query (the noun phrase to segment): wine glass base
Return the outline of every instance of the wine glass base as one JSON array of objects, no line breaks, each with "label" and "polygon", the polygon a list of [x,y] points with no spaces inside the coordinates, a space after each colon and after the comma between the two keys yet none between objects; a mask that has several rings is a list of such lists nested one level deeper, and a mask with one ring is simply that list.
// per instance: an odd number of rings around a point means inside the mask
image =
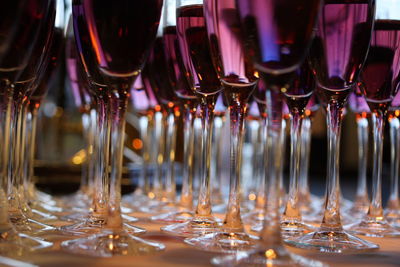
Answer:
[{"label": "wine glass base", "polygon": [[346,230],[354,234],[367,236],[374,237],[399,237],[400,235],[400,231],[390,225],[385,219],[381,220],[377,220],[372,218],[373,219],[365,219],[358,223],[346,226]]},{"label": "wine glass base", "polygon": [[329,266],[322,262],[303,257],[298,255],[287,252],[287,250],[283,248],[269,249],[265,250],[257,249],[253,251],[245,252],[239,252],[231,255],[215,257],[211,260],[211,264],[219,266],[239,266],[266,267],[264,266],[273,267],[325,267]]},{"label": "wine glass base", "polygon": [[242,221],[247,224],[250,224],[256,222],[262,222],[264,219],[264,212],[265,211],[256,209],[256,210],[250,212],[243,215],[242,217]]},{"label": "wine glass base", "polygon": [[300,237],[284,241],[289,245],[300,248],[310,249],[317,250],[321,252],[334,253],[339,253],[358,252],[374,250],[379,248],[379,246],[375,244],[352,235],[342,230],[335,231],[323,230],[318,230],[320,231],[310,233]]},{"label": "wine glass base", "polygon": [[17,256],[18,257],[32,251],[43,250],[52,247],[53,243],[44,240],[39,238],[32,237],[22,233],[18,233],[11,225],[5,224],[0,227],[0,255],[2,256],[13,257]]},{"label": "wine glass base", "polygon": [[76,254],[80,254],[99,257],[126,256],[131,256],[142,255],[157,252],[166,248],[163,244],[145,240],[135,236],[133,236],[123,230],[119,231],[104,230],[100,233],[88,237],[72,240],[65,241],[60,244],[63,250]]},{"label": "wine glass base", "polygon": [[283,238],[285,239],[289,239],[304,235],[305,234],[316,230],[315,227],[306,224],[300,221],[286,220],[285,220],[281,222],[281,233]]},{"label": "wine glass base", "polygon": [[164,213],[150,217],[151,221],[158,223],[182,223],[188,221],[192,219],[194,215],[194,213],[190,211],[177,211],[179,212],[174,212]]},{"label": "wine glass base", "polygon": [[[85,235],[98,233],[102,229],[105,227],[106,223],[107,222],[103,219],[99,219],[95,220],[91,219],[86,220],[86,221],[78,223],[71,225],[63,226],[59,228],[59,231],[64,235],[87,236]],[[127,223],[123,223],[123,227],[126,232],[132,235],[136,235],[143,234],[147,231],[145,229],[131,225]]]},{"label": "wine glass base", "polygon": [[125,214],[121,214],[121,216],[127,223],[131,223],[138,222],[139,220],[139,219],[133,216],[132,216]]},{"label": "wine glass base", "polygon": [[166,226],[161,228],[162,231],[175,236],[191,237],[203,235],[221,230],[219,225],[214,218],[210,217],[211,218],[206,218],[193,218],[192,220],[182,223],[174,224]]},{"label": "wine glass base", "polygon": [[243,232],[220,232],[216,233],[207,234],[202,236],[190,238],[185,238],[184,242],[194,247],[194,248],[206,251],[224,253],[232,253],[240,251],[246,251],[255,248],[258,238],[254,236],[250,236]]}]

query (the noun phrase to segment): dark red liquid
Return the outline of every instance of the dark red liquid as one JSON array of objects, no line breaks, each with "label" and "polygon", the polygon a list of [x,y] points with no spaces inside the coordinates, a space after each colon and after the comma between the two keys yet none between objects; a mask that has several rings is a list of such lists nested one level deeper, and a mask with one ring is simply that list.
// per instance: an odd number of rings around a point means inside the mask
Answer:
[{"label": "dark red liquid", "polygon": [[167,70],[168,74],[171,84],[172,89],[174,89],[179,98],[194,98],[194,92],[192,91],[188,81],[183,72],[184,66],[181,52],[179,48],[179,43],[175,26],[169,26],[164,28],[163,39],[164,37],[165,53],[167,66]]},{"label": "dark red liquid", "polygon": [[[55,8],[54,1],[50,0],[26,0],[21,8],[20,13],[15,19],[14,23],[15,31],[12,37],[9,41],[9,45],[7,51],[2,57],[0,65],[1,70],[0,74],[0,78],[9,80],[10,82],[21,81],[26,81],[34,78],[38,67],[45,53],[43,53],[44,46],[48,44],[48,40],[53,26],[52,19],[54,20],[55,12]],[[21,83],[17,86],[20,87]],[[23,74],[23,77],[19,76]]]},{"label": "dark red liquid", "polygon": [[54,31],[51,45],[49,51],[49,55],[47,61],[41,67],[40,74],[37,80],[38,84],[35,89],[31,97],[39,98],[43,98],[47,91],[50,85],[54,81],[58,67],[59,67],[61,58],[63,53],[63,48],[65,47],[65,43],[63,29],[59,28],[55,28]]},{"label": "dark red liquid", "polygon": [[148,80],[150,83],[155,96],[158,100],[160,104],[167,105],[175,105],[178,100],[174,90],[171,85],[167,70],[167,65],[164,47],[164,42],[162,37],[157,37],[153,48],[151,52],[145,67],[142,73],[142,79]]},{"label": "dark red liquid", "polygon": [[349,99],[349,106],[351,110],[355,113],[359,114],[364,113],[369,113],[370,111],[369,107],[366,101],[364,96],[360,90],[358,85],[357,88],[350,94]]},{"label": "dark red liquid", "polygon": [[198,93],[203,95],[214,94],[221,90],[221,84],[213,64],[211,54],[210,47],[207,40],[207,31],[203,14],[203,5],[183,6],[177,10],[177,28],[179,43],[185,70],[185,75],[187,76],[192,89]]},{"label": "dark red liquid", "polygon": [[49,6],[47,12],[43,14],[42,23],[38,27],[37,37],[27,64],[22,71],[18,76],[17,80],[14,84],[13,96],[14,100],[21,100],[25,97],[29,97],[33,92],[37,83],[38,77],[42,76],[44,69],[43,65],[47,65],[50,55],[49,54],[53,38],[55,17],[56,15],[56,11],[55,2],[51,1]]},{"label": "dark red liquid", "polygon": [[74,16],[81,16],[87,26],[88,31],[75,33],[79,43],[83,39],[89,39],[90,47],[85,46],[83,49],[91,49],[95,56],[91,60],[95,60],[96,65],[101,72],[106,77],[126,77],[124,78],[136,77],[143,66],[155,37],[161,13],[163,0],[115,0],[111,1],[103,0],[73,0],[73,12]]},{"label": "dark red liquid", "polygon": [[400,21],[395,21],[379,20],[375,22],[371,45],[368,56],[360,78],[361,78],[360,87],[366,98],[371,110],[378,109],[387,109],[396,92],[399,81],[400,69]]},{"label": "dark red liquid", "polygon": [[344,94],[349,90],[341,90],[354,86],[358,79],[359,72],[366,57],[372,32],[373,14],[374,8],[373,1],[363,0],[352,0],[340,1],[330,0],[325,2],[318,23],[317,33],[310,52],[310,58],[317,80],[319,87],[329,90],[339,90],[331,95],[337,95]]},{"label": "dark red liquid", "polygon": [[294,66],[301,64],[308,49],[313,34],[313,30],[318,14],[320,7],[320,0],[301,0],[297,1],[283,0],[254,0],[250,1],[246,0],[238,0],[236,1],[244,31],[248,51],[248,55],[256,62],[256,68],[261,72],[274,74],[290,72]]},{"label": "dark red liquid", "polygon": [[290,112],[293,112],[302,114],[304,113],[309,100],[314,90],[316,85],[314,75],[311,70],[309,66],[308,62],[304,62],[302,66],[295,72],[294,79],[291,85],[285,89],[284,95],[285,95],[287,105],[288,105]]},{"label": "dark red liquid", "polygon": [[17,30],[17,26],[19,25],[20,16],[24,10],[24,4],[28,1],[24,0],[15,0],[13,1],[1,1],[0,6],[0,16],[1,20],[0,27],[0,66],[1,64],[1,59],[7,54],[8,50]]},{"label": "dark red liquid", "polygon": [[141,74],[136,80],[131,91],[131,98],[133,106],[136,111],[137,112],[144,113],[148,110],[153,108],[157,105],[157,101],[152,91],[153,90],[147,90],[146,84],[145,83],[142,78]]},{"label": "dark red liquid", "polygon": [[76,48],[75,41],[73,35],[67,40],[66,49],[66,64],[69,78],[71,85],[72,92],[75,102],[75,104],[81,112],[89,112],[90,108],[91,100],[89,93],[89,85],[88,80],[80,61],[78,53]]}]

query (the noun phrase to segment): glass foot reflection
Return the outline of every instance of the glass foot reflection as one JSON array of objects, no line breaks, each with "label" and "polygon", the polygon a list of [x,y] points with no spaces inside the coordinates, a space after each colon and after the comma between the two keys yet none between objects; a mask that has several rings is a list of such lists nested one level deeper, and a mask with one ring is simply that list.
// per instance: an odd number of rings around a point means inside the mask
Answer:
[{"label": "glass foot reflection", "polygon": [[307,234],[298,238],[294,238],[290,240],[286,240],[286,243],[292,246],[301,248],[318,250],[322,252],[335,253],[357,252],[364,251],[374,250],[379,248],[379,246],[375,244],[344,232],[343,230],[335,231],[324,230],[320,230],[320,231]]},{"label": "glass foot reflection", "polygon": [[379,220],[380,219],[372,218],[367,218],[355,224],[350,225],[346,227],[347,230],[354,234],[363,235],[373,237],[396,237],[400,236],[400,231],[393,227],[383,218]]},{"label": "glass foot reflection", "polygon": [[266,267],[264,266],[273,267],[298,267],[302,266],[307,267],[325,267],[329,266],[322,262],[306,258],[298,255],[292,254],[288,252],[283,248],[279,248],[275,249],[271,248],[266,250],[258,249],[253,251],[247,252],[239,252],[231,255],[216,257],[211,260],[212,264],[220,266],[259,266]]},{"label": "glass foot reflection", "polygon": [[125,231],[118,231],[104,230],[103,232],[92,236],[73,240],[65,241],[61,243],[61,247],[66,251],[73,253],[101,257],[124,256],[134,256],[157,252],[162,250],[166,247],[163,244],[145,240],[129,234]]},{"label": "glass foot reflection", "polygon": [[197,249],[214,252],[228,253],[232,253],[240,251],[246,251],[255,248],[257,237],[251,236],[243,232],[238,233],[221,232],[208,234],[202,236],[190,238],[185,239],[184,242],[192,246]]},{"label": "glass foot reflection", "polygon": [[281,222],[281,230],[282,236],[284,239],[288,239],[296,237],[301,236],[314,230],[316,230],[315,227],[306,224],[300,221],[293,221],[287,220]]},{"label": "glass foot reflection", "polygon": [[177,211],[179,212],[174,212],[164,213],[157,215],[151,217],[151,221],[159,223],[180,223],[188,221],[192,219],[194,215],[194,213],[190,211]]},{"label": "glass foot reflection", "polygon": [[169,234],[174,235],[187,237],[203,235],[215,232],[221,228],[214,218],[195,218],[191,220],[183,223],[174,224],[166,226],[161,228],[161,230]]}]

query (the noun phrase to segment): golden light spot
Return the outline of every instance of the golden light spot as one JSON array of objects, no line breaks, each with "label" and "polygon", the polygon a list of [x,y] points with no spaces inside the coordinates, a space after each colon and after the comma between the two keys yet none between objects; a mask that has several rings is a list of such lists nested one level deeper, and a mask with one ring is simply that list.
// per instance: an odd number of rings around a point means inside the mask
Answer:
[{"label": "golden light spot", "polygon": [[73,164],[78,165],[82,164],[85,161],[86,157],[86,151],[83,149],[79,151],[72,157],[72,160],[71,160]]},{"label": "golden light spot", "polygon": [[154,109],[155,109],[156,113],[157,112],[161,111],[161,106],[160,105],[156,105]]},{"label": "golden light spot", "polygon": [[256,198],[256,194],[252,193],[250,194],[249,194],[248,198],[250,201],[254,201]]},{"label": "golden light spot", "polygon": [[308,108],[305,112],[306,117],[307,116],[310,116],[311,114],[311,110],[308,110]]},{"label": "golden light spot", "polygon": [[168,106],[169,108],[173,108],[174,107],[174,103],[172,102],[168,102]]},{"label": "golden light spot", "polygon": [[132,145],[135,150],[139,150],[142,149],[143,145],[143,142],[140,140],[142,139],[137,138],[133,139],[132,144]]},{"label": "golden light spot", "polygon": [[154,199],[155,198],[155,194],[153,192],[149,192],[148,195],[148,196],[150,199]]},{"label": "golden light spot", "polygon": [[396,110],[394,113],[396,117],[399,117],[400,115],[400,110]]},{"label": "golden light spot", "polygon": [[265,253],[265,254],[267,258],[267,259],[272,260],[270,259],[274,259],[276,258],[276,254],[274,250],[272,249],[268,249]]}]

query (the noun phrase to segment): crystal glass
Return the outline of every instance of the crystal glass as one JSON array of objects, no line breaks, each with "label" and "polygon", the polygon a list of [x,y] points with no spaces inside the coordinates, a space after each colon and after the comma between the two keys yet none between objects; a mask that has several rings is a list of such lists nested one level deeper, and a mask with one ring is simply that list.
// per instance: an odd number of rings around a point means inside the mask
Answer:
[{"label": "crystal glass", "polygon": [[257,82],[257,78],[250,64],[246,64],[243,45],[241,41],[239,26],[240,25],[235,5],[235,1],[224,1],[204,0],[204,14],[206,21],[208,35],[215,66],[219,73],[221,79],[223,91],[229,108],[230,128],[230,186],[229,197],[226,215],[221,230],[214,233],[203,236],[186,239],[185,242],[195,247],[211,251],[217,251],[228,252],[249,249],[252,245],[252,239],[244,231],[244,226],[242,222],[240,210],[241,196],[240,197],[241,162],[243,142],[244,122],[248,106],[248,101],[250,96],[255,88]]},{"label": "crystal glass", "polygon": [[[139,238],[129,233],[124,227],[120,210],[122,163],[126,109],[129,99],[132,85],[140,72],[155,38],[163,1],[159,0],[141,1],[120,1],[111,5],[108,1],[82,1],[78,0],[73,2],[74,29],[76,42],[80,57],[91,84],[104,84],[108,86],[90,86],[91,92],[96,100],[98,121],[99,127],[95,145],[98,150],[96,159],[98,163],[96,176],[101,177],[97,182],[102,183],[105,190],[100,190],[94,195],[103,201],[96,201],[106,220],[104,226],[99,233],[83,238],[62,242],[62,248],[74,253],[104,257],[109,257],[115,255],[136,255],[154,252],[164,249],[164,245]],[[120,28],[126,29],[121,33]]]},{"label": "crystal glass", "polygon": [[357,223],[348,227],[354,233],[363,235],[379,237],[392,236],[400,236],[400,232],[388,223],[383,213],[382,194],[382,168],[384,127],[387,116],[387,113],[395,94],[398,89],[397,78],[400,73],[400,19],[396,20],[390,20],[379,18],[375,22],[369,53],[364,68],[360,77],[360,86],[362,91],[371,110],[373,127],[373,163],[372,186],[372,197],[367,214]]},{"label": "crystal glass", "polygon": [[218,94],[221,89],[221,85],[213,65],[209,46],[207,42],[207,31],[203,14],[203,0],[178,0],[176,3],[176,26],[180,51],[182,58],[182,72],[186,74],[187,80],[191,89],[199,99],[200,105],[200,111],[202,122],[202,130],[200,154],[200,184],[198,201],[194,217],[188,221],[183,223],[169,225],[160,229],[166,232],[174,235],[191,236],[199,235],[216,231],[219,227],[217,222],[212,214],[210,177],[212,132],[213,127],[214,109]]},{"label": "crystal glass", "polygon": [[369,199],[367,187],[367,166],[368,148],[369,130],[369,126],[368,117],[370,117],[370,110],[366,101],[358,86],[354,92],[350,94],[349,99],[349,105],[351,110],[356,113],[356,119],[358,139],[358,174],[357,187],[355,199],[353,205],[349,211],[348,210],[348,215],[359,219],[367,213],[369,204]]},{"label": "crystal glass", "polygon": [[314,77],[308,64],[306,61],[298,70],[292,86],[291,86],[283,93],[289,108],[291,119],[291,130],[290,134],[291,138],[290,163],[290,177],[288,197],[281,221],[282,232],[283,238],[289,238],[301,235],[310,231],[311,231],[312,227],[305,224],[302,220],[301,211],[301,207],[299,199],[299,183],[301,167],[300,166],[305,163],[301,159],[302,144],[301,139],[301,134],[303,119],[305,116],[307,105],[312,95],[315,85]]},{"label": "crystal glass", "polygon": [[287,241],[292,245],[299,247],[318,250],[324,252],[339,253],[375,249],[379,246],[345,232],[342,227],[340,211],[341,196],[339,188],[339,150],[341,126],[344,108],[349,94],[356,84],[359,73],[368,51],[373,23],[375,6],[374,1],[348,1],[344,3],[339,1],[328,1],[323,5],[321,15],[318,22],[316,37],[310,50],[310,59],[316,79],[322,102],[327,104],[328,148],[328,159],[327,174],[326,195],[322,222],[318,230],[297,238]]},{"label": "crystal glass", "polygon": [[[212,262],[219,265],[230,266],[250,265],[287,266],[306,266],[323,265],[320,262],[316,263],[288,252],[283,245],[280,227],[279,194],[279,185],[280,167],[282,163],[282,150],[280,146],[282,137],[283,99],[282,93],[289,85],[293,77],[293,73],[302,63],[312,38],[312,30],[316,21],[320,5],[320,1],[298,1],[290,4],[280,1],[258,1],[240,0],[236,2],[245,39],[243,40],[247,45],[246,50],[264,82],[267,88],[265,97],[268,117],[267,130],[267,152],[266,195],[268,199],[265,209],[265,216],[264,225],[255,249],[247,252],[242,252],[227,256],[214,258]],[[290,21],[294,17],[298,18],[297,23]],[[291,36],[290,41],[286,37]]]}]

